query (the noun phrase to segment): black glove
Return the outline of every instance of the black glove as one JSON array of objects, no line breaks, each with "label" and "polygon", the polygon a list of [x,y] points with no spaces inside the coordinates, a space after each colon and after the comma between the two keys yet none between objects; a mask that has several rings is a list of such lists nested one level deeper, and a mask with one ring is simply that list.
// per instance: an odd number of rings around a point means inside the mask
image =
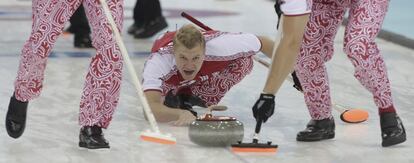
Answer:
[{"label": "black glove", "polygon": [[186,94],[180,93],[174,94],[174,90],[170,90],[165,97],[164,104],[165,105],[168,107],[175,108],[179,108],[181,109],[190,111],[193,115],[197,116],[197,112],[194,111],[192,107],[196,105],[199,106],[203,107],[207,107],[204,101],[198,97]]},{"label": "black glove", "polygon": [[259,99],[256,102],[252,109],[254,118],[258,121],[260,120],[264,122],[266,122],[268,118],[272,116],[274,112],[275,104],[275,96],[272,94],[261,94]]},{"label": "black glove", "polygon": [[291,75],[294,83],[293,87],[297,89],[298,91],[303,92],[303,90],[300,82],[298,78],[297,77],[295,70]]}]

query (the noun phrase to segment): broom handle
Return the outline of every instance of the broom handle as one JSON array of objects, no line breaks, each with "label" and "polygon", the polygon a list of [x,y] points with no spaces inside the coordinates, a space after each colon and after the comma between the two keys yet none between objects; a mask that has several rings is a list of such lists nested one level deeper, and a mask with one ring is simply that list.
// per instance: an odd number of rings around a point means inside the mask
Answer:
[{"label": "broom handle", "polygon": [[262,123],[262,119],[259,118],[257,121],[255,129],[255,133],[258,134],[260,133]]},{"label": "broom handle", "polygon": [[155,120],[155,118],[152,112],[145,96],[142,90],[142,87],[138,79],[137,73],[136,72],[132,64],[125,46],[111,14],[107,4],[105,0],[99,0],[102,6],[103,10],[104,13],[111,27],[115,37],[116,42],[118,45],[127,68],[130,76],[132,78],[132,82],[136,88],[137,91],[146,115],[151,127],[153,131],[159,133],[160,131],[158,126]]},{"label": "broom handle", "polygon": [[260,130],[261,130],[262,121],[263,120],[259,118],[259,119],[256,120],[256,123],[255,132],[253,136],[253,143],[258,143]]},{"label": "broom handle", "polygon": [[182,16],[198,26],[207,31],[212,31],[213,29],[207,26],[190,15],[184,12],[182,12],[181,15]]},{"label": "broom handle", "polygon": [[[344,111],[348,110],[347,108],[341,105],[336,103],[333,101],[332,100],[332,105],[335,110],[341,113],[346,112]],[[270,64],[266,61],[256,56],[254,56],[254,60],[255,60],[263,65],[268,68],[269,68]],[[292,83],[293,83],[293,80],[291,76],[288,76],[287,79],[289,81]]]}]

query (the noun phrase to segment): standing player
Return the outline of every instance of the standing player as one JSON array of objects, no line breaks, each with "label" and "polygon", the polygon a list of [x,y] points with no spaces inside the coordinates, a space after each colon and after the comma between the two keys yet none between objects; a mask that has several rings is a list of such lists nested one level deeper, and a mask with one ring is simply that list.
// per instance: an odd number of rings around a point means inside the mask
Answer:
[{"label": "standing player", "polygon": [[[40,95],[46,66],[47,59],[58,36],[62,33],[64,25],[79,6],[83,3],[88,19],[92,27],[92,33],[93,45],[97,50],[97,54],[93,56],[87,73],[84,87],[80,103],[79,123],[81,127],[79,137],[79,146],[92,149],[101,148],[109,148],[109,144],[105,139],[102,132],[102,128],[107,128],[111,120],[119,98],[123,64],[121,54],[119,49],[112,34],[110,26],[103,12],[101,4],[96,0],[75,0],[71,1],[61,0],[33,0],[32,3],[33,22],[31,35],[25,44],[23,48],[13,94],[10,101],[6,118],[6,128],[8,135],[14,138],[19,138],[23,133],[25,128],[28,103]],[[107,0],[118,29],[122,29],[123,15],[123,0]]]},{"label": "standing player", "polygon": [[348,57],[356,69],[354,75],[365,88],[371,92],[379,111],[382,136],[382,146],[386,147],[404,142],[406,139],[406,134],[401,119],[397,116],[391,94],[390,83],[387,74],[386,66],[375,41],[375,39],[380,29],[387,11],[389,0],[314,0],[313,3],[311,16],[307,26],[296,69],[297,75],[302,85],[306,103],[312,118],[305,130],[298,133],[297,138],[298,141],[315,141],[333,138],[335,126],[331,111],[332,106],[330,96],[328,77],[325,65],[326,62],[331,59],[334,52],[333,48],[334,38],[341,23],[346,10],[349,9],[349,21],[345,28],[344,46],[344,50]]}]

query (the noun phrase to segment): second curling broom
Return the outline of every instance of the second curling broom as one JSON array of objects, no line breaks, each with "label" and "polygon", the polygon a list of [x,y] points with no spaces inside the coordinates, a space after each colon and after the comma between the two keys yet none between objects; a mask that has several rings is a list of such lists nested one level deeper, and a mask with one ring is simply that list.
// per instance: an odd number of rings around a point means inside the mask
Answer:
[{"label": "second curling broom", "polygon": [[[332,105],[334,110],[338,111],[340,114],[340,118],[343,122],[350,123],[359,123],[363,122],[367,120],[369,116],[369,114],[366,110],[358,108],[348,108],[333,101],[332,100]],[[256,56],[253,58],[259,63],[268,68],[270,67],[270,63]],[[294,87],[299,90],[297,87],[296,83],[292,77],[288,76],[287,79],[289,81],[292,83],[296,84],[295,85]],[[299,92],[303,93],[302,91]]]}]

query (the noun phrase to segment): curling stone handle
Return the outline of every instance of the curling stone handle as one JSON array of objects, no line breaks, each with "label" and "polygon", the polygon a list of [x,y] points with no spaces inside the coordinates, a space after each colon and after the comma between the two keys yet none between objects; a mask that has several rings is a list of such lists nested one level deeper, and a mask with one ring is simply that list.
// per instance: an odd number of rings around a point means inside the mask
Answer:
[{"label": "curling stone handle", "polygon": [[209,107],[207,108],[208,110],[206,114],[207,117],[209,114],[210,118],[212,116],[212,112],[214,109],[214,107]]},{"label": "curling stone handle", "polygon": [[206,113],[205,118],[212,118],[213,117],[211,113],[207,114]]}]

